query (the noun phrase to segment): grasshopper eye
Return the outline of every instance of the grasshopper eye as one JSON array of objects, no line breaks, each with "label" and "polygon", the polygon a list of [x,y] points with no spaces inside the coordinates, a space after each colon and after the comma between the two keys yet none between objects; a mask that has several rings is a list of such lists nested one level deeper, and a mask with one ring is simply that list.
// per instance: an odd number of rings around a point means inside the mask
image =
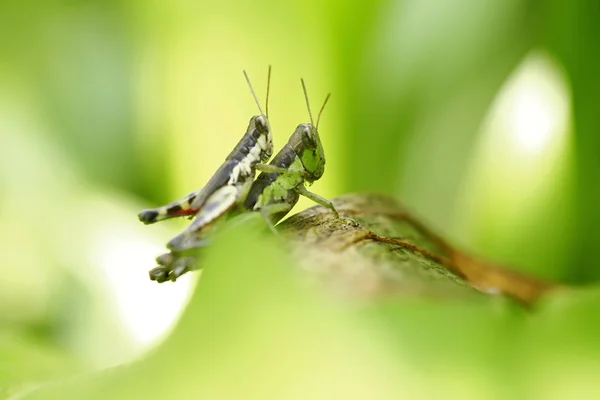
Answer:
[{"label": "grasshopper eye", "polygon": [[309,142],[312,141],[312,135],[311,131],[309,127],[305,127],[303,133],[305,137]]},{"label": "grasshopper eye", "polygon": [[261,130],[265,130],[267,125],[266,120],[264,116],[261,115],[256,117],[255,124],[256,129]]},{"label": "grasshopper eye", "polygon": [[304,128],[302,132],[302,143],[303,141],[305,147],[307,148],[311,148],[315,146],[315,137],[312,131],[312,125],[307,124]]}]

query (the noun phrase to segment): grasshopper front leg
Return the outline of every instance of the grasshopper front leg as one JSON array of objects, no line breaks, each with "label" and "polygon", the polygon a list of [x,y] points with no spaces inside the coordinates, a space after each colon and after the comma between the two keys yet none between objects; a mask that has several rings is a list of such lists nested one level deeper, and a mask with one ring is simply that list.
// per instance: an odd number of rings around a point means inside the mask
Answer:
[{"label": "grasshopper front leg", "polygon": [[340,217],[332,202],[314,193],[307,190],[303,182],[294,189],[301,195],[304,196],[318,204],[330,209],[334,214],[336,219]]},{"label": "grasshopper front leg", "polygon": [[258,164],[255,166],[255,170],[267,173],[272,173],[293,174],[297,174],[302,175],[304,171],[300,169],[289,168],[285,168],[270,164]]}]

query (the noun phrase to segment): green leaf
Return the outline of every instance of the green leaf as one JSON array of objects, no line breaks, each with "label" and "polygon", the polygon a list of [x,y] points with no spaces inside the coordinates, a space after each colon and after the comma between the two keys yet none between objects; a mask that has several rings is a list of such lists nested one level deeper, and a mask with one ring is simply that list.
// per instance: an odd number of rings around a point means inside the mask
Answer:
[{"label": "green leaf", "polygon": [[72,374],[77,371],[81,371],[81,366],[77,361],[56,345],[40,339],[31,334],[6,325],[0,331],[0,399],[4,399],[23,391],[27,391],[54,379]]},{"label": "green leaf", "polygon": [[600,66],[600,46],[598,40],[600,28],[597,22],[600,17],[600,8],[593,2],[581,0],[566,3],[555,0],[541,3],[540,12],[545,16],[540,31],[543,45],[547,46],[561,61],[570,80],[572,92],[575,140],[576,186],[576,209],[579,214],[577,220],[577,239],[569,267],[570,281],[587,282],[600,279],[600,261],[596,255],[598,244],[598,226],[600,226],[600,212],[598,206],[600,202],[600,158],[597,153],[600,148],[600,120],[598,116],[598,104],[600,100],[600,82],[597,77]]}]

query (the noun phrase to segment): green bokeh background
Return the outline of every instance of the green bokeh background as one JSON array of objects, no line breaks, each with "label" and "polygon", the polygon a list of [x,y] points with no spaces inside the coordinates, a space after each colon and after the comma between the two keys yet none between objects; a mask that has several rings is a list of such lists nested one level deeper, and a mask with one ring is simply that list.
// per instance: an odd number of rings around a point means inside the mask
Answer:
[{"label": "green bokeh background", "polygon": [[[600,79],[600,5],[593,1],[488,1],[456,0],[251,2],[29,1],[0,3],[0,271],[0,396],[28,393],[47,399],[46,383],[58,378],[55,398],[106,398],[107,391],[122,398],[245,398],[397,398],[400,392],[415,398],[592,398],[600,368],[598,341],[600,262],[597,257],[600,193]],[[357,190],[392,194],[422,216],[425,221],[469,251],[511,264],[515,269],[551,280],[583,287],[569,294],[544,301],[532,315],[505,303],[475,304],[442,304],[425,301],[351,306],[296,286],[293,269],[282,271],[276,266],[294,261],[242,231],[225,237],[207,256],[206,271],[172,336],[148,355],[123,324],[123,299],[114,293],[118,281],[120,293],[135,292],[163,242],[184,226],[185,221],[144,228],[135,218],[141,208],[162,204],[196,189],[208,178],[243,133],[256,108],[240,71],[246,68],[263,103],[268,65],[273,65],[269,110],[276,148],[281,146],[299,123],[309,120],[298,78],[306,79],[313,110],[332,92],[320,129],[328,160],[326,174],[312,189],[329,198]],[[492,156],[479,145],[494,127],[486,122],[501,91],[523,64],[540,54],[563,81],[570,113],[558,159],[529,181],[527,166],[516,167],[516,156],[504,152],[500,172],[494,175],[481,166]],[[145,281],[144,293],[160,302],[186,285],[157,286]],[[142,301],[129,308],[130,315],[177,314],[177,309],[155,310]],[[227,243],[239,246],[239,254],[228,254]],[[531,154],[531,164],[545,155]],[[514,201],[507,212],[506,195]],[[303,199],[296,210],[311,204]]]}]

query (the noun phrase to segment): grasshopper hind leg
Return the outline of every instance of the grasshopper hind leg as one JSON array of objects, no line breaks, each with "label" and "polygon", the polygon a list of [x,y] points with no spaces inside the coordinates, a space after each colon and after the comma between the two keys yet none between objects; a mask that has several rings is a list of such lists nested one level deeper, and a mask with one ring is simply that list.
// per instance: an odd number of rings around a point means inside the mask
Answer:
[{"label": "grasshopper hind leg", "polygon": [[182,251],[201,246],[195,243],[198,237],[204,237],[206,231],[210,229],[213,224],[225,219],[238,203],[240,194],[239,190],[244,189],[233,186],[224,186],[211,195],[206,201],[202,208],[197,214],[195,219],[189,227],[185,231],[168,242],[167,248],[172,251]]},{"label": "grasshopper hind leg", "polygon": [[197,197],[197,193],[195,192],[166,205],[156,208],[143,210],[138,215],[139,220],[145,224],[152,224],[166,219],[180,217],[191,217],[199,211],[191,207],[192,204]]}]

